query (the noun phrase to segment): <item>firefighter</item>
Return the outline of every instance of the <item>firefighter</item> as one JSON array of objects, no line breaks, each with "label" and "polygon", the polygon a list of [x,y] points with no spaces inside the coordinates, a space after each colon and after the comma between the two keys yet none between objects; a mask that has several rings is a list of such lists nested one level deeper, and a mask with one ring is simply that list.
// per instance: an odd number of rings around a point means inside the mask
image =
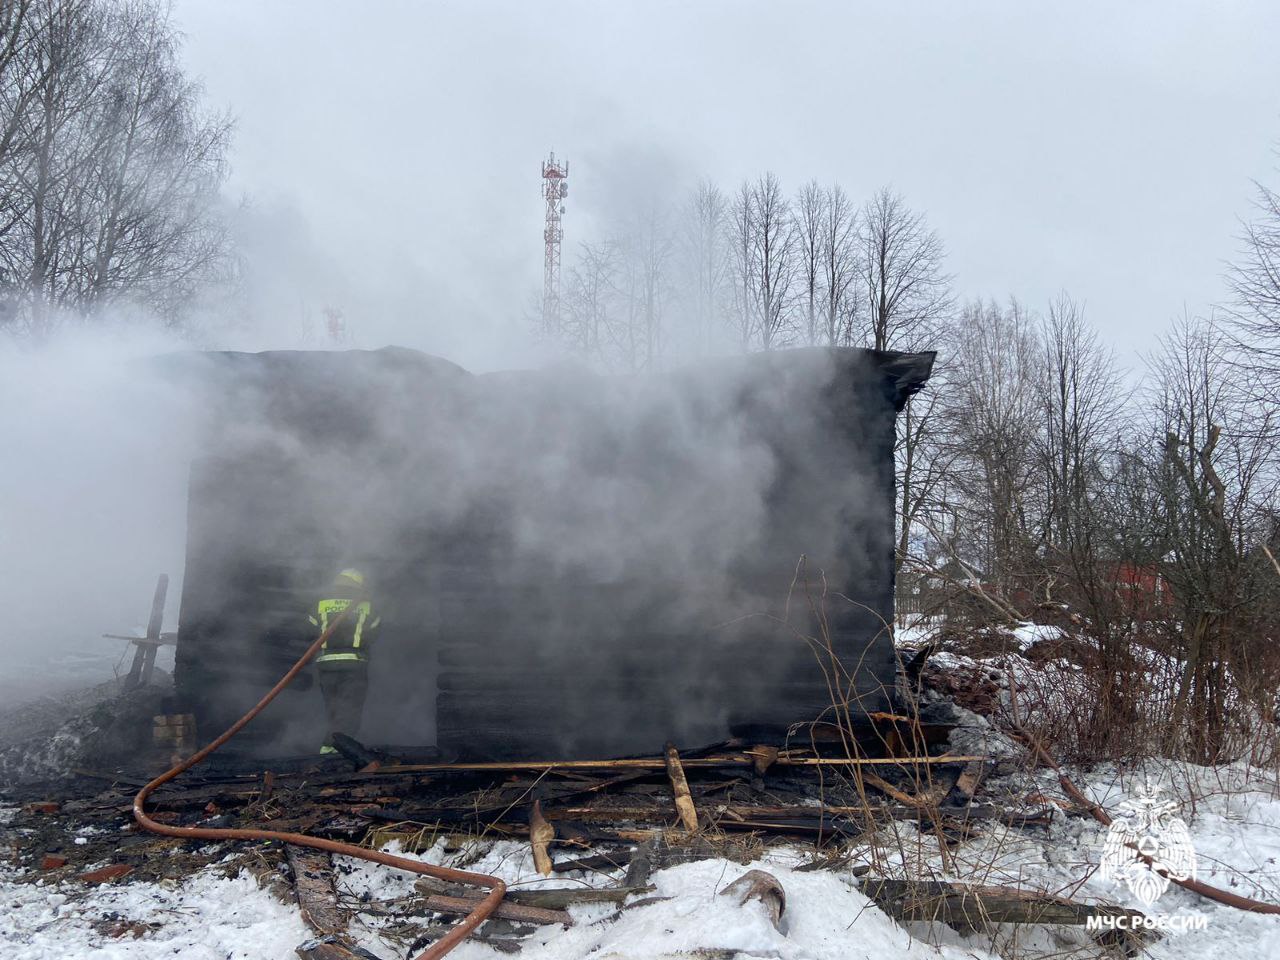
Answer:
[{"label": "firefighter", "polygon": [[380,623],[365,592],[365,578],[359,570],[349,568],[336,575],[329,596],[318,601],[309,618],[311,625],[323,633],[335,617],[355,602],[356,606],[325,643],[316,659],[319,681],[328,719],[328,733],[320,752],[325,755],[337,752],[332,742],[333,734],[339,732],[355,737],[359,730],[367,689],[368,654]]}]

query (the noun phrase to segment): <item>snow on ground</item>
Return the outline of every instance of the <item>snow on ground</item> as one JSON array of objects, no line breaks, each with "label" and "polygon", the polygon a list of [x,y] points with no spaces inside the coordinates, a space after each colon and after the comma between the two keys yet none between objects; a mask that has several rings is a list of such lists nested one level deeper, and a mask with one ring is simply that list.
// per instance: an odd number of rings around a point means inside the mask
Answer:
[{"label": "snow on ground", "polygon": [[[180,956],[186,960],[277,960],[294,957],[294,949],[312,936],[296,909],[280,903],[247,873],[228,879],[215,868],[208,868],[180,884],[130,883],[89,888],[75,881],[58,884],[20,883],[0,876],[0,943],[8,960],[97,960],[161,958]],[[138,924],[117,937],[111,933],[122,924]],[[135,940],[134,930],[143,935]]]},{"label": "snow on ground", "polygon": [[[591,924],[589,911],[583,909],[583,922],[565,931],[548,934],[540,945],[527,947],[520,956],[535,960],[562,960],[579,957],[653,958],[703,950],[736,950],[749,957],[775,957],[784,960],[868,960],[935,957],[951,960],[973,957],[983,958],[991,955],[947,947],[940,950],[910,936],[840,876],[830,872],[800,873],[767,860],[745,866],[722,860],[709,860],[674,866],[654,875],[654,896],[672,898],[623,912],[616,920]],[[751,901],[741,906],[717,893],[752,867],[768,870],[777,877],[787,894],[783,931],[775,930],[760,904]],[[481,947],[458,951],[459,960],[493,957]]]},{"label": "snow on ground", "polygon": [[[1205,919],[1205,929],[1171,929],[1145,954],[1154,960],[1270,960],[1280,954],[1280,916],[1251,914],[1207,900],[1173,885],[1149,908],[1122,885],[1103,878],[1098,871],[1107,829],[1091,818],[1067,817],[1059,812],[1047,834],[987,824],[982,836],[951,851],[951,862],[945,864],[927,838],[897,822],[886,828],[878,839],[880,870],[891,876],[933,875],[958,881],[1015,886],[1086,901],[1105,901],[1159,915]],[[1150,761],[1135,770],[1104,765],[1088,773],[1071,773],[1074,782],[1093,800],[1114,814],[1122,803],[1150,787],[1179,804],[1175,814],[1187,822],[1198,858],[1197,879],[1267,903],[1280,904],[1280,786],[1273,775],[1248,770],[1238,765],[1209,768],[1165,761]],[[1050,953],[1050,939],[1030,928],[1005,927],[993,943],[983,937],[982,946],[1009,947],[1008,938],[1015,938],[1021,951],[1016,956]],[[1044,770],[1022,783],[1022,791],[1060,797],[1055,777]],[[1077,949],[1087,943],[1080,930],[1061,929],[1052,939],[1060,948],[1073,941]]]},{"label": "snow on ground", "polygon": [[[672,866],[652,875],[653,892],[630,898],[637,906],[618,912],[609,904],[586,904],[570,909],[576,925],[567,929],[546,927],[525,942],[520,956],[529,960],[569,960],[589,956],[603,960],[638,960],[682,956],[698,950],[736,951],[743,956],[795,960],[885,960],[898,957],[949,960],[995,960],[990,952],[956,947],[936,948],[908,934],[855,888],[851,873],[826,871],[797,872],[794,867],[804,859],[798,851],[782,848],[749,865],[713,859]],[[515,890],[565,886],[567,882],[595,886],[613,885],[619,878],[594,873],[568,882],[563,874],[544,879],[535,873],[528,845],[504,841],[446,856],[441,842],[417,859],[500,876]],[[785,891],[787,903],[781,932],[773,927],[760,903],[739,904],[717,893],[754,867],[777,876]],[[412,893],[414,878],[358,861],[351,861],[339,887],[355,897],[398,898]],[[466,943],[450,955],[462,960],[491,960],[500,954],[484,944]],[[373,927],[365,927],[357,936],[362,946],[383,957],[392,955]]]}]

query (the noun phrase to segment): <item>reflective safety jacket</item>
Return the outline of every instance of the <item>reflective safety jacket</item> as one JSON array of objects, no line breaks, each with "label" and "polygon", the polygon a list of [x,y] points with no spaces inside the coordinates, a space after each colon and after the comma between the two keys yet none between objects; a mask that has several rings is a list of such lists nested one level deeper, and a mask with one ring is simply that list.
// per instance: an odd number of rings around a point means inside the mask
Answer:
[{"label": "reflective safety jacket", "polygon": [[[341,623],[325,643],[316,659],[317,663],[367,662],[368,650],[380,624],[380,617],[374,616],[370,601],[364,600],[358,603],[355,610]],[[349,598],[334,597],[319,600],[309,618],[310,623],[321,632],[327,630],[331,622],[354,601]]]}]

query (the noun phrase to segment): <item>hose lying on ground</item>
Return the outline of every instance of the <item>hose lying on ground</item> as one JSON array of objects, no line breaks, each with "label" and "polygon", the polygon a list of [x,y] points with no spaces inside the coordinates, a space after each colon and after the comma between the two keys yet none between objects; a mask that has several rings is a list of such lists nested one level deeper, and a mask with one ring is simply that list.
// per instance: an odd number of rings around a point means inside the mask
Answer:
[{"label": "hose lying on ground", "polygon": [[[1152,862],[1151,858],[1138,854],[1141,858],[1157,872],[1183,888],[1213,901],[1245,911],[1263,914],[1280,914],[1280,906],[1244,897],[1198,881],[1193,878],[1179,879],[1170,875]],[[1109,827],[1112,823],[1111,817],[1097,804],[1088,799],[1078,787],[1070,780],[1057,762],[1030,732],[1015,722],[1011,722],[1011,729],[1028,747],[1039,760],[1057,773],[1060,787],[1077,803],[1084,807],[1101,824]]]},{"label": "hose lying on ground", "polygon": [[155,833],[178,838],[208,840],[273,840],[343,855],[446,881],[490,888],[491,892],[461,921],[447,934],[418,956],[415,960],[440,960],[490,916],[503,898],[507,887],[501,879],[492,876],[433,865],[353,845],[295,833],[256,829],[231,829],[173,826],[160,823],[148,816],[145,810],[147,799],[159,787],[200,763],[236,735],[266,707],[305,667],[356,605],[354,600],[320,635],[292,667],[260,701],[221,735],[199,751],[166,771],[140,789],[133,801],[133,816],[141,827]]}]

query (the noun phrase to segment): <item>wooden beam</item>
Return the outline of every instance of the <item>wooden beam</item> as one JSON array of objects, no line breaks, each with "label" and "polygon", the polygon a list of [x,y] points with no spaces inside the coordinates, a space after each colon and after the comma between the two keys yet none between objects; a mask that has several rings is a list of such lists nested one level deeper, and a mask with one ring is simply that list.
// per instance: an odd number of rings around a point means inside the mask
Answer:
[{"label": "wooden beam", "polygon": [[161,627],[169,580],[168,575],[161,573],[158,578],[145,637],[142,642],[135,643],[135,653],[131,668],[124,684],[124,690],[129,691],[149,683],[153,674],[157,649],[161,642]]},{"label": "wooden beam", "polygon": [[[574,904],[595,903],[623,903],[629,896],[652,892],[652,886],[621,886],[602,888],[576,886],[533,889],[510,889],[504,896],[503,904],[507,904],[553,910],[562,910]],[[458,885],[443,883],[429,879],[423,879],[415,883],[416,892],[424,896],[448,896],[468,900],[479,900],[474,890]]]},{"label": "wooden beam", "polygon": [[293,874],[292,878],[302,918],[311,928],[323,935],[344,933],[347,927],[347,918],[338,905],[330,854],[289,844],[286,847],[286,855]]},{"label": "wooden beam", "polygon": [[100,636],[107,639],[128,641],[135,644],[142,645],[152,644],[159,646],[176,646],[176,634],[172,633],[165,633],[161,635],[159,639],[152,639],[145,637],[141,637],[130,635],[121,635],[110,633],[105,633]]},{"label": "wooden beam", "polygon": [[[458,771],[463,772],[508,771],[642,769],[660,771],[665,770],[667,760],[663,758],[626,758],[607,760],[564,760],[504,761],[387,765],[377,772],[381,775]],[[931,756],[847,758],[805,757],[780,755],[773,763],[779,766],[903,766],[959,764],[990,758],[976,755],[947,755]],[[749,767],[756,763],[755,755],[738,755],[686,758],[681,761],[683,768]]]},{"label": "wooden beam", "polygon": [[[516,904],[504,900],[495,909],[493,916],[511,921],[541,924],[562,924],[568,926],[574,925],[572,918],[566,911],[554,910]],[[429,894],[422,897],[419,901],[423,910],[454,915],[465,915],[471,913],[483,899],[482,895],[458,897],[435,894]]]}]

